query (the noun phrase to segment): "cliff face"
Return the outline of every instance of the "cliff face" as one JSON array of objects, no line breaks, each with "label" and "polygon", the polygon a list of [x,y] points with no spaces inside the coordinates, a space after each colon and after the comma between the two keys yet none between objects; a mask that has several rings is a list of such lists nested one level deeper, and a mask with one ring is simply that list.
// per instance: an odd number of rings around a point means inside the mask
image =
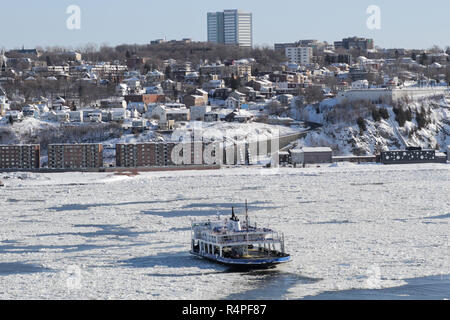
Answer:
[{"label": "cliff face", "polygon": [[[310,105],[300,109],[294,109],[293,113],[298,119],[322,123],[322,129],[311,133],[299,141],[301,145],[310,146],[328,146],[332,147],[336,155],[354,154],[359,155],[373,154],[383,150],[401,149],[408,145],[445,151],[450,142],[450,99],[439,98],[441,99],[431,99],[403,101],[393,105],[373,105],[363,102],[350,105],[338,105],[335,100],[329,99],[316,106]],[[386,109],[389,118],[375,117],[372,110]],[[358,125],[358,118],[362,118],[364,125]]]}]

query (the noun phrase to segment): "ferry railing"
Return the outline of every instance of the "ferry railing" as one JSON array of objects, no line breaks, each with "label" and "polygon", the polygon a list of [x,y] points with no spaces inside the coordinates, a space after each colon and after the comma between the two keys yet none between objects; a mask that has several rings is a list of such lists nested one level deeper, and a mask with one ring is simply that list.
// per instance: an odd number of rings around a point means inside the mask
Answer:
[{"label": "ferry railing", "polygon": [[264,241],[273,242],[281,242],[281,238],[278,234],[278,233],[274,233],[270,235],[258,236],[253,236],[250,234],[243,234],[238,236],[243,236],[243,237],[239,239],[233,238],[235,239],[222,239],[218,238],[216,242],[218,244],[231,244],[235,243],[252,242],[266,242]]}]

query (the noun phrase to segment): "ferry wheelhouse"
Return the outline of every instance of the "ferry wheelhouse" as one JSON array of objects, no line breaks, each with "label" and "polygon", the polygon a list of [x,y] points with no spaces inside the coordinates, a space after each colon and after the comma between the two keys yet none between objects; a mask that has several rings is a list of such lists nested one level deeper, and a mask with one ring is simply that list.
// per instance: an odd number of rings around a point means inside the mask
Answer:
[{"label": "ferry wheelhouse", "polygon": [[285,253],[284,240],[284,235],[268,228],[257,227],[256,223],[252,225],[249,221],[246,206],[246,219],[242,223],[234,213],[234,208],[232,208],[232,218],[222,219],[218,215],[218,219],[214,221],[192,222],[191,235],[191,254],[217,262],[229,265],[251,267],[270,267],[279,264],[288,262],[292,259],[289,254]]}]

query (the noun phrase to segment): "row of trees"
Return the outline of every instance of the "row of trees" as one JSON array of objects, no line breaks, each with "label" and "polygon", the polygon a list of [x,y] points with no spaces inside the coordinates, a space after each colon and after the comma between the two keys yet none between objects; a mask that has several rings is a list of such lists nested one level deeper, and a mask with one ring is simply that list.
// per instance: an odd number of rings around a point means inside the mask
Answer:
[{"label": "row of trees", "polygon": [[37,78],[39,79],[29,81],[25,81],[2,84],[6,92],[24,97],[26,102],[30,102],[32,98],[42,97],[53,97],[55,98],[59,96],[66,98],[64,99],[76,100],[79,106],[87,106],[101,99],[107,98],[114,94],[115,90],[115,84],[101,85],[83,81],[73,81],[61,79],[57,81]]}]

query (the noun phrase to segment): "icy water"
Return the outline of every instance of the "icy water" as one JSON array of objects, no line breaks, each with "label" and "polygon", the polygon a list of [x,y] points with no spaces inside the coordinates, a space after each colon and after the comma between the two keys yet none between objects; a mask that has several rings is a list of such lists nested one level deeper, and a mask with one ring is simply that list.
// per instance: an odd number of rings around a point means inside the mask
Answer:
[{"label": "icy water", "polygon": [[322,293],[316,296],[305,297],[305,299],[330,300],[384,300],[437,300],[450,299],[450,275],[442,275],[438,276],[433,276],[410,279],[406,279],[407,284],[398,287],[367,290],[369,289],[349,290]]},{"label": "icy water", "polygon": [[[394,166],[345,164],[331,167],[270,170],[254,168],[232,168],[213,171],[157,172],[128,177],[105,173],[87,173],[45,174],[17,173],[0,174],[0,178],[6,185],[0,189],[0,299],[443,299],[450,298],[449,272],[450,268],[449,228],[450,212],[450,166],[443,164],[403,165]],[[232,204],[238,215],[243,212],[244,200],[248,200],[250,218],[261,226],[267,226],[284,233],[287,251],[292,255],[292,262],[274,269],[246,272],[231,270],[224,266],[200,259],[189,254],[191,220],[216,219],[219,212],[223,217],[230,215]]]}]

